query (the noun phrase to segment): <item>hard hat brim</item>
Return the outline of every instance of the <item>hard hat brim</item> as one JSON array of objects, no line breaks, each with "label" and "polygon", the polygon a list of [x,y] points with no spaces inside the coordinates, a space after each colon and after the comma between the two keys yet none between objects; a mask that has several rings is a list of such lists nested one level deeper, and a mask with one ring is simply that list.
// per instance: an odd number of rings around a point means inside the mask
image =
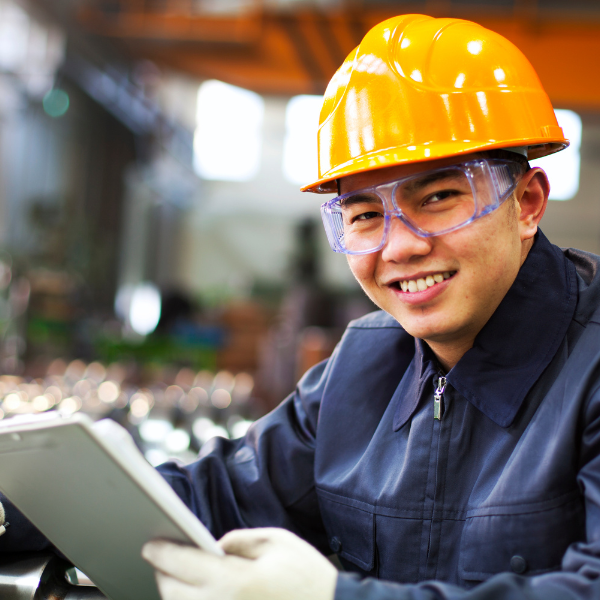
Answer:
[{"label": "hard hat brim", "polygon": [[456,156],[460,157],[464,155],[490,150],[522,146],[527,146],[528,150],[527,155],[528,160],[534,160],[560,151],[569,146],[569,140],[562,138],[549,141],[547,137],[537,139],[527,139],[526,143],[522,140],[504,140],[500,143],[480,142],[469,143],[464,140],[430,146],[412,146],[396,148],[391,148],[386,151],[378,150],[338,166],[316,182],[300,188],[302,192],[322,193],[337,193],[337,180],[349,175],[405,164],[424,162]]}]

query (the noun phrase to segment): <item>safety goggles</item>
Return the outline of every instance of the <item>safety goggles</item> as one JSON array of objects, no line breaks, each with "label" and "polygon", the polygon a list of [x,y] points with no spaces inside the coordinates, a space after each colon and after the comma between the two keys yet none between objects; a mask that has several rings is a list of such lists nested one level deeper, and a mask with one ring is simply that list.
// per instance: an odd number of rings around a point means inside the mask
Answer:
[{"label": "safety goggles", "polygon": [[336,252],[357,255],[375,252],[383,248],[387,241],[392,217],[397,217],[414,233],[422,237],[432,237],[455,231],[496,210],[513,192],[524,170],[518,162],[493,159],[480,159],[420,173],[393,181],[347,193],[325,202],[321,207],[322,218],[331,248]]}]

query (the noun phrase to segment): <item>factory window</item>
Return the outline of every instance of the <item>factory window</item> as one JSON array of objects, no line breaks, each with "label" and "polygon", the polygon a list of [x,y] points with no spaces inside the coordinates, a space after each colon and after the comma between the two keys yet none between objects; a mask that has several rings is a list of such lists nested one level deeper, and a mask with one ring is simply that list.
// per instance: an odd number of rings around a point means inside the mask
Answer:
[{"label": "factory window", "polygon": [[13,2],[0,2],[0,67],[1,69],[15,72],[24,66],[27,56],[27,45],[30,22],[28,15],[23,9]]},{"label": "factory window", "polygon": [[582,122],[580,116],[571,110],[557,109],[555,113],[559,124],[562,128],[566,138],[570,140],[570,146],[558,154],[554,154],[531,162],[531,166],[539,166],[545,170],[549,178],[551,189],[550,200],[569,200],[575,196],[579,188],[580,164],[580,150],[582,131]]},{"label": "factory window", "polygon": [[292,183],[298,185],[311,183],[317,179],[317,133],[319,118],[323,97],[314,95],[300,95],[292,98],[288,103],[286,111],[286,134],[284,143],[283,162],[283,170],[285,178]]},{"label": "factory window", "polygon": [[157,326],[161,315],[161,297],[158,288],[152,283],[146,282],[135,285],[127,284],[120,286],[115,299],[115,312],[132,331],[141,336],[147,335],[153,332]]},{"label": "factory window", "polygon": [[[16,76],[20,81],[20,88],[28,94],[41,99],[52,87],[56,70],[63,60],[65,45],[65,38],[61,31],[56,27],[43,24],[30,17],[18,3],[12,0],[0,0],[0,72],[8,72]],[[7,104],[6,90],[3,90],[2,104]]]},{"label": "factory window", "polygon": [[253,92],[215,80],[203,82],[198,91],[196,127],[194,138],[194,165],[197,173],[206,180],[247,181],[253,178],[258,172],[260,164],[261,133],[264,111],[264,102],[261,96]]}]

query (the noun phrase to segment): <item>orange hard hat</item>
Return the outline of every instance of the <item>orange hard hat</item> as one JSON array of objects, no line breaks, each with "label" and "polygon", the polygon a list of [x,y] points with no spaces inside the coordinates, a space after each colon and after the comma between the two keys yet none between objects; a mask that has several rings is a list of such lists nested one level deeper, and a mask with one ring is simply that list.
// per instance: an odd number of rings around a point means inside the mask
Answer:
[{"label": "orange hard hat", "polygon": [[563,150],[569,143],[558,124],[552,106],[532,66],[520,50],[502,36],[475,23],[458,19],[433,17],[412,14],[391,18],[372,28],[335,74],[325,92],[318,133],[318,180],[301,189],[317,193],[336,192],[336,179],[355,173],[406,163],[418,162],[498,148],[526,148],[529,160]]}]

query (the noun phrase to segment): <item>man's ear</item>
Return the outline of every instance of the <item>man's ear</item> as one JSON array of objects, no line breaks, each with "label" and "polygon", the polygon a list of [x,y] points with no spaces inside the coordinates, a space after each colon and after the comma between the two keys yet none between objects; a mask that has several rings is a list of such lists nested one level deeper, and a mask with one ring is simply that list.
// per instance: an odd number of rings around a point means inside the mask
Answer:
[{"label": "man's ear", "polygon": [[516,189],[516,199],[520,207],[519,214],[519,226],[521,241],[533,238],[537,231],[538,225],[545,211],[547,205],[550,188],[549,182],[546,173],[538,167],[534,167],[523,176]]}]

